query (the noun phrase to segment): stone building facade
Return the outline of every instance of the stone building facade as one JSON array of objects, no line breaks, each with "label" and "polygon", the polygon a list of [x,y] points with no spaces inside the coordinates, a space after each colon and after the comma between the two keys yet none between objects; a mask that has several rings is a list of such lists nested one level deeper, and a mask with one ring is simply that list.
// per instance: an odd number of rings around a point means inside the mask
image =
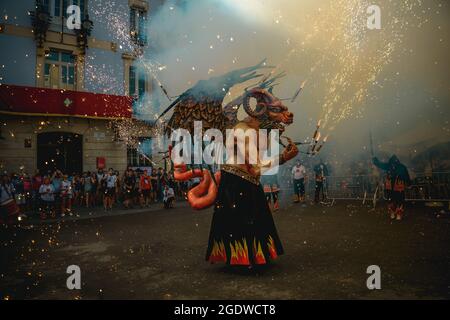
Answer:
[{"label": "stone building facade", "polygon": [[[116,0],[114,6],[106,5],[109,1],[77,0],[25,0],[2,2],[0,6],[0,93],[0,170],[10,172],[61,169],[68,171],[93,171],[100,167],[113,168],[122,172],[128,166],[136,167],[165,166],[160,154],[147,154],[128,145],[119,138],[114,124],[126,119],[134,119],[140,110],[135,110],[141,96],[151,94],[153,87],[151,76],[134,66],[134,62],[148,50],[145,26],[151,12],[163,1],[155,0]],[[81,28],[74,30],[67,28],[66,6],[73,4],[81,8]],[[150,123],[145,123],[145,119],[135,119],[137,123],[143,127],[141,140],[147,143],[152,137]],[[113,17],[120,25],[113,28],[108,17]]]}]

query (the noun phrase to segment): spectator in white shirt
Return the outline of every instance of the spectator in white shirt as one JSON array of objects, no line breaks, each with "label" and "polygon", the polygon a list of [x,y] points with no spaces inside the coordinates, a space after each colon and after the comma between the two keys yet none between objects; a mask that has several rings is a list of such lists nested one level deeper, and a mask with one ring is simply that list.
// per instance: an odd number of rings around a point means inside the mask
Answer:
[{"label": "spectator in white shirt", "polygon": [[305,191],[305,187],[304,182],[305,182],[306,170],[299,160],[297,160],[296,164],[292,169],[292,174],[294,190],[294,202],[296,203],[300,202],[304,202]]},{"label": "spectator in white shirt", "polygon": [[174,190],[170,187],[167,185],[165,185],[163,193],[163,198],[164,206],[166,209],[171,208],[173,208],[173,204],[175,197]]},{"label": "spectator in white shirt", "polygon": [[47,215],[47,211],[48,212],[50,213],[52,218],[55,218],[54,201],[55,203],[55,193],[54,195],[55,190],[54,186],[50,183],[50,179],[45,177],[44,182],[41,186],[40,185],[39,192],[41,198],[40,215],[41,219],[46,219]]}]

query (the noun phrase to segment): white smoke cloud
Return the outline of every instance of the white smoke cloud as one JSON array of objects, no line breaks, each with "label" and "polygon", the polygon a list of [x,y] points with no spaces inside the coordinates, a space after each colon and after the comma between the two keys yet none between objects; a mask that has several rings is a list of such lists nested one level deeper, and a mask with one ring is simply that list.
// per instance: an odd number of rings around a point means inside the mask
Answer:
[{"label": "white smoke cloud", "polygon": [[[370,2],[365,0],[197,0],[185,1],[183,6],[178,6],[175,1],[168,1],[152,15],[148,26],[151,49],[145,59],[155,66],[153,74],[166,88],[171,96],[178,95],[195,84],[199,80],[222,74],[236,68],[252,65],[265,58],[280,71],[286,71],[287,75],[275,90],[275,94],[280,97],[290,97],[304,79],[309,80],[301,96],[293,105],[286,103],[295,114],[295,124],[290,127],[286,134],[298,141],[311,135],[318,119],[324,119],[325,129],[331,135],[323,156],[337,159],[352,158],[354,154],[367,152],[368,132],[372,127],[377,149],[379,142],[412,128],[425,117],[430,121],[430,127],[437,121],[447,137],[449,125],[441,122],[443,109],[435,106],[448,104],[448,94],[436,79],[449,80],[441,68],[429,65],[429,74],[418,74],[417,69],[425,71],[422,66],[425,55],[431,54],[430,50],[416,47],[415,41],[430,42],[430,36],[436,28],[442,34],[449,22],[442,15],[449,6],[440,0],[425,6],[419,1],[407,0],[400,2],[384,0],[379,1],[382,11],[382,29],[378,33],[366,30],[366,9]],[[148,104],[155,114],[170,103],[157,87],[152,96],[163,104]],[[447,44],[432,49],[437,62],[446,64],[445,55],[448,50]],[[414,93],[414,100],[404,92]],[[238,94],[240,90],[232,90],[232,94]],[[432,110],[424,117],[424,110]],[[409,104],[406,113],[404,104]]]}]

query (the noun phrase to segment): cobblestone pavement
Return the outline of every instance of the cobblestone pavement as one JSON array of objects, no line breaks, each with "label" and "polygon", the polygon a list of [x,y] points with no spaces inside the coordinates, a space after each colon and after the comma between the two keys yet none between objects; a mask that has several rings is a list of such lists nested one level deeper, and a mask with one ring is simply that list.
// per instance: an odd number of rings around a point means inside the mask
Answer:
[{"label": "cobblestone pavement", "polygon": [[[207,264],[204,259],[212,211],[195,212],[182,203],[177,203],[177,209],[165,210],[155,207],[143,210],[113,213],[39,223],[28,222],[20,228],[0,228],[0,297],[12,299],[280,299],[396,299],[403,298],[450,299],[450,216],[436,216],[432,208],[419,207],[407,210],[408,214],[403,222],[390,222],[382,208],[372,211],[360,205],[338,203],[331,207],[292,205],[274,214],[277,226],[286,253],[268,268],[252,270]],[[66,268],[73,263],[81,268],[82,290],[67,290],[66,285]],[[370,291],[366,286],[366,270],[369,265],[378,265],[381,269],[382,289]]]}]

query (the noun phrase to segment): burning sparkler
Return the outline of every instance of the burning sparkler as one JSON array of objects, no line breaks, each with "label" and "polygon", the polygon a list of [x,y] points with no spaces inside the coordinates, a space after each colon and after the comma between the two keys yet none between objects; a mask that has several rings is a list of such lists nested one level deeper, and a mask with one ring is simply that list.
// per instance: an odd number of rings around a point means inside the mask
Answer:
[{"label": "burning sparkler", "polygon": [[[303,145],[308,145],[309,147],[307,151],[305,152],[299,151],[302,153],[309,155],[317,155],[321,150],[327,141],[329,136],[328,135],[322,140],[320,144],[319,144],[321,136],[320,129],[321,124],[321,120],[319,120],[317,124],[316,129],[313,135],[311,142],[294,142],[294,144],[298,146]],[[282,138],[289,139],[286,137],[281,135],[280,139],[280,143],[283,147],[287,147],[286,146],[281,140]]]},{"label": "burning sparkler", "polygon": [[306,80],[302,82],[299,89],[298,90],[294,95],[291,100],[291,104],[292,102],[293,104],[302,91],[306,83]]},{"label": "burning sparkler", "polygon": [[316,129],[313,135],[312,144],[311,143],[310,153],[313,154],[318,143],[320,139],[320,133],[319,131],[321,123],[321,120],[319,120],[317,124]]},{"label": "burning sparkler", "polygon": [[328,134],[323,140],[321,146],[320,144],[315,153],[317,154],[322,148],[325,144],[328,138]]}]

